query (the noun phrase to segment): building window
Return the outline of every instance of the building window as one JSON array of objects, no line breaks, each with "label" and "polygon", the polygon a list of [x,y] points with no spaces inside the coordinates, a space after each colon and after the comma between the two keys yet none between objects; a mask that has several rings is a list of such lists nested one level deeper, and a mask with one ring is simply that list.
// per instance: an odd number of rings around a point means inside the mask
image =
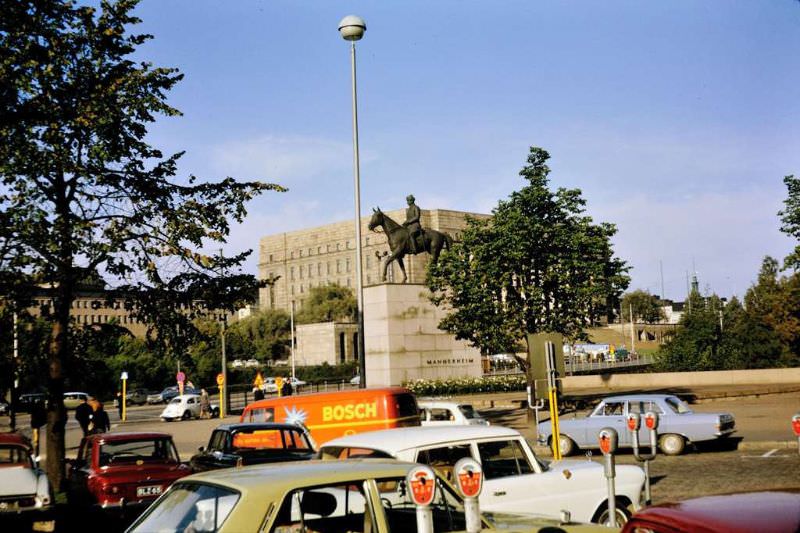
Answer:
[{"label": "building window", "polygon": [[328,262],[326,264],[326,274],[329,275],[331,274],[331,264],[332,263]]},{"label": "building window", "polygon": [[269,262],[273,262],[273,254],[269,254]]},{"label": "building window", "polygon": [[295,294],[295,287],[293,284],[290,288],[290,294],[293,295]]},{"label": "building window", "polygon": [[309,248],[308,251],[308,256],[311,256],[312,254],[312,248]]},{"label": "building window", "polygon": [[321,246],[318,246],[317,249],[317,253],[318,255],[321,254]]},{"label": "building window", "polygon": [[310,263],[307,267],[308,274],[308,278],[312,278],[313,276],[313,265],[311,264]]},{"label": "building window", "polygon": [[370,239],[371,238],[367,237],[365,239],[365,244],[368,246],[370,243]]},{"label": "building window", "polygon": [[317,275],[320,276],[322,275],[322,267],[321,263],[317,263]]},{"label": "building window", "polygon": [[329,243],[327,246],[326,244],[326,252],[330,252],[330,249],[331,247]]},{"label": "building window", "polygon": [[365,265],[366,269],[369,269],[371,265],[371,259],[369,255],[367,255],[365,259]]},{"label": "building window", "polygon": [[336,265],[336,270],[337,274],[340,273],[341,273],[341,260],[338,260],[337,258]]},{"label": "building window", "polygon": [[349,278],[347,278],[347,287],[351,287],[351,279]]},{"label": "building window", "polygon": [[340,243],[337,242],[336,245],[336,250],[339,251],[340,249]]},{"label": "building window", "polygon": [[346,272],[350,272],[350,258],[346,259]]},{"label": "building window", "polygon": [[291,251],[290,254],[290,259],[294,259],[294,251]]},{"label": "building window", "polygon": [[302,280],[304,276],[304,267],[305,266],[301,265],[297,268],[299,268],[299,279],[301,279]]},{"label": "building window", "polygon": [[300,288],[300,293],[303,294],[304,292],[304,286],[301,284],[299,288]]},{"label": "building window", "polygon": [[295,278],[295,269],[294,267],[290,267],[290,281],[293,281]]}]

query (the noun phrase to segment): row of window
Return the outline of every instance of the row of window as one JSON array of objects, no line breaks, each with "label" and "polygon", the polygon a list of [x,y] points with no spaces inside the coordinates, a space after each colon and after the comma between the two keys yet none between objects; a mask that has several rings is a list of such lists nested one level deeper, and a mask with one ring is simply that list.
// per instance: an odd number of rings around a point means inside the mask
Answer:
[{"label": "row of window", "polygon": [[[334,263],[330,262],[325,263],[323,269],[323,263],[300,265],[298,267],[292,266],[289,269],[289,281],[294,281],[297,279],[312,278],[316,277],[329,276],[333,274],[351,273],[351,261],[349,257],[343,260],[337,259],[335,263],[335,270],[333,267]],[[365,269],[369,269],[373,267],[373,262],[369,256],[365,256]],[[376,268],[380,266],[380,261],[376,261],[374,265]],[[275,275],[271,273],[269,277]]]},{"label": "row of window", "polygon": [[[349,250],[354,248],[354,241],[348,240],[340,243],[328,244],[324,245],[324,251],[322,245],[305,249],[293,250],[289,252],[289,259],[308,257],[315,255],[315,250],[317,255],[321,255],[324,253],[330,253],[345,250]],[[273,263],[275,260],[275,254],[268,254],[268,262]],[[370,246],[370,237],[365,237],[365,246]]]}]

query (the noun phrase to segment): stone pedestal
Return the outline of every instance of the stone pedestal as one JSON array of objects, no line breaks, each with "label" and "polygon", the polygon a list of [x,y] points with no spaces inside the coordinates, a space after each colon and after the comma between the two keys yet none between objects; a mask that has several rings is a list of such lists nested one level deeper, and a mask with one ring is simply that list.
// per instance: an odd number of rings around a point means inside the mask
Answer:
[{"label": "stone pedestal", "polygon": [[447,312],[434,306],[428,299],[429,292],[424,285],[412,284],[382,284],[364,288],[364,313],[366,382],[368,387],[400,385],[404,382],[416,379],[447,379],[465,377],[480,377],[482,373],[480,352],[463,341],[457,341],[454,336],[438,329],[437,325]]}]

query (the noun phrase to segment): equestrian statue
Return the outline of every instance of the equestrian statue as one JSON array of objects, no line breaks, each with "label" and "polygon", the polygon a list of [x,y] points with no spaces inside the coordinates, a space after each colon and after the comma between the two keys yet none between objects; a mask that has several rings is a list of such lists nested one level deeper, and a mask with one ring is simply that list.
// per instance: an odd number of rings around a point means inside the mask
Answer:
[{"label": "equestrian statue", "polygon": [[407,254],[414,255],[426,252],[432,254],[431,262],[436,263],[443,248],[449,249],[453,240],[446,234],[436,230],[422,228],[419,221],[421,212],[419,207],[415,203],[414,195],[410,195],[406,198],[408,205],[406,212],[406,221],[401,225],[377,208],[373,208],[373,214],[367,227],[374,232],[379,226],[387,236],[391,252],[382,262],[382,279],[385,283],[388,266],[392,261],[397,261],[403,276],[401,283],[405,283],[407,279],[403,258]]}]

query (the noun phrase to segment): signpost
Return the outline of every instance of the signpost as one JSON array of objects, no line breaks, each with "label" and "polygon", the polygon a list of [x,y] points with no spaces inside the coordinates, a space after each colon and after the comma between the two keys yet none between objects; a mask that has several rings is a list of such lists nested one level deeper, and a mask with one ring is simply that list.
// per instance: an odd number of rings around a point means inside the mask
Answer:
[{"label": "signpost", "polygon": [[219,373],[216,378],[217,385],[219,386],[220,394],[220,401],[219,418],[222,419],[224,418],[224,409],[221,407],[225,405],[224,402],[225,398],[224,397],[224,388],[223,386],[225,381],[225,377],[223,373]]},{"label": "signpost", "polygon": [[123,422],[126,421],[126,398],[127,396],[126,392],[126,388],[128,377],[127,371],[123,371],[120,378],[122,382],[122,391],[120,399],[121,405],[122,406],[121,413],[121,418]]},{"label": "signpost", "polygon": [[276,376],[275,379],[275,383],[277,390],[277,395],[282,397],[283,380],[284,379],[280,376]]}]

